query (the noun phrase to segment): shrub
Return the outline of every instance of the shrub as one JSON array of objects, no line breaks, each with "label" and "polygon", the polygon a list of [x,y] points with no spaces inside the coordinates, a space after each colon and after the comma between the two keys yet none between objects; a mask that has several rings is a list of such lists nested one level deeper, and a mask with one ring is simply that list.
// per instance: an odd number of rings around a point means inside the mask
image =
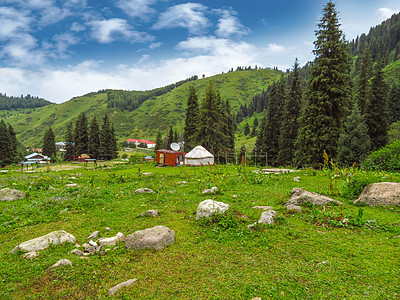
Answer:
[{"label": "shrub", "polygon": [[397,140],[392,143],[372,153],[371,153],[370,157],[366,160],[363,166],[366,170],[385,171],[392,172],[400,172],[400,140]]}]

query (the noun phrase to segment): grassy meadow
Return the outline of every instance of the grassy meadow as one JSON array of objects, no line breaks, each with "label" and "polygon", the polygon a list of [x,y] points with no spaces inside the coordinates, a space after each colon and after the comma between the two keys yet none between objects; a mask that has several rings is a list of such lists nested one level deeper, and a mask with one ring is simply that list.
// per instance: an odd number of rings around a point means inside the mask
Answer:
[{"label": "grassy meadow", "polygon": [[[98,167],[70,164],[40,168],[30,172],[9,168],[7,173],[0,173],[0,186],[18,189],[28,193],[25,199],[9,202],[0,202],[0,299],[107,299],[108,289],[131,278],[137,278],[137,282],[130,287],[124,288],[113,297],[117,299],[250,299],[257,297],[264,299],[394,299],[400,298],[400,207],[381,207],[355,206],[352,201],[363,187],[371,181],[400,181],[400,174],[368,173],[357,170],[301,170],[295,173],[276,175],[257,174],[254,167],[232,166],[159,168],[152,164],[129,164],[108,162]],[[122,242],[103,256],[94,255],[82,258],[69,252],[76,246],[68,243],[41,250],[40,255],[32,260],[23,258],[22,253],[8,254],[16,245],[55,230],[65,230],[75,236],[78,244],[88,242],[87,236],[99,229],[101,236],[110,237],[121,231],[125,235],[157,225],[164,225],[175,231],[176,243],[160,251],[150,250],[127,250]],[[283,206],[295,186],[332,197],[343,202],[343,206],[303,207],[303,213],[288,213]],[[196,220],[195,212],[199,203],[210,198],[230,204],[231,208],[226,214],[212,217],[209,221]],[[251,230],[246,226],[260,219],[261,210],[252,208],[257,205],[270,205],[279,213],[276,223],[268,226],[263,225]],[[62,258],[70,259],[74,265],[52,269],[48,268]],[[150,209],[158,209],[160,214],[156,217],[139,217],[140,213]],[[203,188],[219,187],[219,193],[212,195],[202,195]],[[156,194],[134,194],[136,188],[152,188]],[[77,183],[78,187],[65,187],[69,183]],[[153,176],[143,176],[150,171]],[[341,222],[348,217],[349,223]],[[292,179],[300,176],[299,182]]]}]

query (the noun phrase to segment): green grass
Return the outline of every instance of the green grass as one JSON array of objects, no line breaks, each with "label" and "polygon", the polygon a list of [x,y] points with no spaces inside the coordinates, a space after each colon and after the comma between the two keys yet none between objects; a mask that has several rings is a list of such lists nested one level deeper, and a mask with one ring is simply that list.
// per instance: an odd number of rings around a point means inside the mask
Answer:
[{"label": "green grass", "polygon": [[[0,299],[106,299],[109,287],[132,278],[139,279],[134,285],[119,292],[115,298],[120,299],[251,299],[256,296],[265,299],[394,299],[400,295],[400,262],[398,258],[400,242],[400,207],[363,207],[362,222],[358,225],[352,224],[340,227],[334,220],[343,216],[357,216],[361,208],[352,204],[352,196],[340,196],[348,185],[347,175],[335,179],[333,190],[329,185],[329,172],[305,170],[295,173],[279,175],[262,175],[252,172],[253,168],[222,166],[207,168],[157,168],[149,164],[133,165],[114,164],[106,162],[105,166],[85,168],[81,165],[67,165],[57,172],[43,168],[34,173],[23,173],[11,167],[8,173],[0,175],[0,186],[20,189],[28,193],[27,199],[0,203]],[[100,230],[102,236],[113,236],[119,231],[127,234],[158,225],[165,225],[176,232],[176,243],[160,251],[147,250],[135,251],[126,250],[123,243],[103,256],[91,256],[84,260],[70,253],[75,245],[65,244],[41,251],[39,257],[32,261],[23,259],[21,254],[7,254],[19,243],[48,233],[54,230],[65,230],[73,234],[81,245],[92,231]],[[292,187],[301,187],[311,191],[328,195],[344,202],[344,206],[328,206],[321,208],[306,206],[301,214],[287,213],[282,204],[288,200]],[[232,205],[227,214],[214,218],[208,222],[195,220],[195,213],[198,203],[209,197]],[[251,208],[256,205],[272,205],[279,214],[276,224],[251,230],[246,227],[260,218],[261,211]],[[50,270],[47,268],[61,258],[70,259],[74,266]],[[377,181],[390,180],[399,181],[398,174],[371,173]],[[221,193],[203,197],[201,190],[217,185]],[[155,218],[138,216],[147,209],[159,209],[160,215]],[[157,194],[134,194],[135,189],[144,187],[152,188]],[[80,187],[66,188],[65,183],[77,182]],[[142,172],[152,172],[154,176],[141,176]],[[292,181],[295,176],[300,176],[300,182]],[[108,225],[110,232],[104,230]]]}]

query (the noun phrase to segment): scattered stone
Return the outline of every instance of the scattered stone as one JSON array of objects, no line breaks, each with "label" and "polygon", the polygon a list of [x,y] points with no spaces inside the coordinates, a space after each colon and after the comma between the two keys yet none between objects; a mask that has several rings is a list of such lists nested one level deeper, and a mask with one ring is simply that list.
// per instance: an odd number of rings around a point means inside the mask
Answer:
[{"label": "scattered stone", "polygon": [[273,168],[269,169],[263,169],[255,171],[257,173],[263,173],[267,175],[270,174],[282,174],[287,173],[298,172],[298,170],[288,169]]},{"label": "scattered stone", "polygon": [[65,266],[67,265],[72,266],[72,262],[70,260],[66,259],[62,259],[60,260],[51,266],[50,268],[60,267],[61,266]]},{"label": "scattered stone", "polygon": [[105,227],[106,232],[107,231],[110,231],[112,229],[109,227]]},{"label": "scattered stone", "polygon": [[111,246],[115,246],[118,241],[123,241],[125,238],[124,234],[120,232],[119,231],[116,235],[116,236],[108,238],[104,237],[101,238],[97,241],[99,245]]},{"label": "scattered stone", "polygon": [[91,246],[98,247],[98,244],[92,240],[90,240],[89,243]]},{"label": "scattered stone", "polygon": [[96,253],[100,253],[99,254],[103,252],[102,250],[104,246],[102,245],[98,246],[96,249]]},{"label": "scattered stone", "polygon": [[344,218],[343,220],[342,218],[342,223],[345,224],[346,224],[350,221],[349,220],[348,218]]},{"label": "scattered stone", "polygon": [[98,231],[96,231],[92,233],[88,236],[88,240],[93,240],[98,239],[98,238],[100,234],[100,232]]},{"label": "scattered stone", "polygon": [[131,250],[136,249],[153,249],[160,250],[164,248],[165,246],[173,244],[175,241],[175,232],[167,227],[163,226],[155,226],[155,227],[137,231],[127,236],[125,244],[126,248]]},{"label": "scattered stone", "polygon": [[147,173],[142,173],[143,176],[151,176],[154,174],[150,172]]},{"label": "scattered stone", "polygon": [[140,214],[140,216],[145,216],[154,217],[158,216],[158,212],[159,214],[158,210],[152,209],[153,210],[148,210]]},{"label": "scattered stone", "polygon": [[113,287],[109,289],[108,294],[110,296],[111,296],[117,293],[121,288],[130,286],[137,281],[136,277],[135,279],[131,279],[127,281],[120,283]]},{"label": "scattered stone", "polygon": [[96,247],[88,244],[83,244],[84,249],[84,253],[87,253],[92,254],[96,251]]},{"label": "scattered stone", "polygon": [[69,177],[70,180],[75,180],[76,178],[72,176],[73,177]]},{"label": "scattered stone", "polygon": [[286,207],[288,212],[296,212],[301,213],[302,211],[302,210],[301,206],[295,205],[287,205]]},{"label": "scattered stone", "polygon": [[232,198],[236,199],[238,197],[235,193],[233,196],[232,194]]},{"label": "scattered stone", "polygon": [[372,206],[383,206],[400,205],[400,183],[390,182],[383,182],[381,183],[373,183],[367,186],[363,191],[358,199],[354,203],[362,202],[368,204]]},{"label": "scattered stone", "polygon": [[83,175],[82,173],[76,173],[75,176],[79,177]]},{"label": "scattered stone", "polygon": [[43,250],[47,248],[51,245],[56,245],[67,242],[73,243],[77,242],[76,241],[75,237],[71,234],[63,230],[55,231],[43,236],[29,240],[20,244],[13,249],[10,253],[14,253],[19,250],[28,251],[36,251]]},{"label": "scattered stone", "polygon": [[285,206],[292,205],[301,205],[305,203],[306,202],[316,205],[326,205],[330,203],[343,204],[342,202],[333,199],[326,196],[311,192],[305,190],[300,188],[293,188],[290,198],[285,204]]},{"label": "scattered stone", "polygon": [[64,186],[69,187],[78,187],[78,184],[76,183],[69,183],[71,184],[67,184]]},{"label": "scattered stone", "polygon": [[186,181],[179,181],[178,184],[181,184],[184,185],[189,183]]},{"label": "scattered stone", "polygon": [[76,249],[77,248],[78,248],[82,247],[78,244],[75,244]]},{"label": "scattered stone", "polygon": [[139,189],[138,189],[134,192],[137,193],[155,193],[152,189],[148,188],[141,188]]},{"label": "scattered stone", "polygon": [[204,189],[202,193],[203,194],[212,194],[218,192],[218,188],[217,187],[213,187],[210,189]]},{"label": "scattered stone", "polygon": [[84,252],[78,249],[74,249],[70,252],[73,254],[78,255],[76,256],[81,256],[85,253]]},{"label": "scattered stone", "polygon": [[31,251],[31,252],[26,253],[23,255],[23,259],[24,258],[32,260],[38,256],[39,254],[39,252],[35,251]]},{"label": "scattered stone", "polygon": [[271,210],[274,208],[270,206],[254,206],[251,208],[257,209],[261,209],[265,211],[270,210]]},{"label": "scattered stone", "polygon": [[0,201],[12,201],[25,198],[25,193],[22,191],[21,191],[14,189],[6,188],[2,188],[4,189],[0,189]]},{"label": "scattered stone", "polygon": [[211,199],[207,199],[207,200],[202,201],[198,206],[196,214],[196,219],[199,219],[204,217],[209,218],[213,213],[217,213],[221,214],[228,210],[230,207],[230,205],[222,202],[215,201]]},{"label": "scattered stone", "polygon": [[260,220],[250,225],[248,225],[249,228],[253,228],[258,224],[267,224],[272,225],[275,221],[274,219],[277,214],[277,212],[273,210],[268,210],[261,213],[261,215]]},{"label": "scattered stone", "polygon": [[59,212],[59,214],[68,213],[68,211],[69,213],[68,208],[66,208],[62,210]]},{"label": "scattered stone", "polygon": [[300,181],[300,177],[295,177],[294,176],[293,181],[299,182]]}]

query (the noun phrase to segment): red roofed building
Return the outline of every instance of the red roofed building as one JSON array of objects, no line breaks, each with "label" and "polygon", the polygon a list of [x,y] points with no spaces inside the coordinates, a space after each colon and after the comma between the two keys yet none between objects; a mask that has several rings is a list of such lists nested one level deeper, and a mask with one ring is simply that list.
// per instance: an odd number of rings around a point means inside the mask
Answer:
[{"label": "red roofed building", "polygon": [[156,144],[157,143],[148,140],[136,139],[129,139],[125,141],[128,143],[133,143],[137,146],[139,146],[142,142],[142,144],[146,144],[147,148],[155,148]]}]

